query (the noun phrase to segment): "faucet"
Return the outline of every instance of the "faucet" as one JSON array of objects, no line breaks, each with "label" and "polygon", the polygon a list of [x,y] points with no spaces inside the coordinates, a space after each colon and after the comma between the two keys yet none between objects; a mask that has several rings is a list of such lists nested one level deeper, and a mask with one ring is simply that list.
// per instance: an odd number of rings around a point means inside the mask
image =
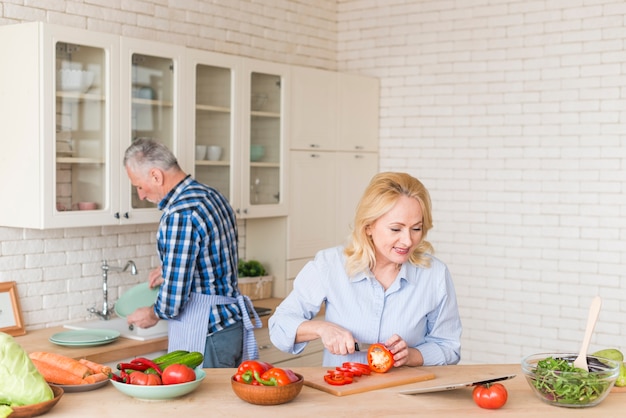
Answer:
[{"label": "faucet", "polygon": [[103,307],[101,311],[97,311],[94,306],[88,309],[89,312],[98,316],[103,320],[109,320],[111,313],[113,307],[109,308],[108,301],[108,271],[116,271],[125,272],[130,266],[130,273],[133,275],[137,275],[137,268],[135,264],[132,260],[129,260],[124,267],[109,266],[106,260],[103,260],[101,265],[102,275],[103,303]]}]

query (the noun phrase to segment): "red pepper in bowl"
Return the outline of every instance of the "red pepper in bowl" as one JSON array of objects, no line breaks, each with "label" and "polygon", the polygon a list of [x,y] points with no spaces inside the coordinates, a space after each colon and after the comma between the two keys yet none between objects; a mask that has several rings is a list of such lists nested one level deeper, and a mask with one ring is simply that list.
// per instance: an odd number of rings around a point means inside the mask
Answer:
[{"label": "red pepper in bowl", "polygon": [[288,369],[276,368],[271,368],[265,372],[261,375],[257,372],[254,373],[255,380],[260,383],[267,386],[284,386],[294,382],[298,380],[298,378],[293,371]]},{"label": "red pepper in bowl", "polygon": [[254,377],[254,373],[257,372],[261,375],[274,366],[269,363],[260,361],[252,360],[247,360],[242,363],[238,368],[237,372],[234,377],[236,381],[249,384],[259,384]]}]

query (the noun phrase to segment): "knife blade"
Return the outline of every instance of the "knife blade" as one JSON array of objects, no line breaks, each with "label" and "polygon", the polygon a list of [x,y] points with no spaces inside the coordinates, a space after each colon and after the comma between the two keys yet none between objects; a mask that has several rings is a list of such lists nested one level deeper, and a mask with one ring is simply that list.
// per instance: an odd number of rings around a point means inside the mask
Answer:
[{"label": "knife blade", "polygon": [[484,384],[497,382],[514,378],[517,374],[511,374],[509,375],[501,376],[493,378],[482,380],[468,381],[460,383],[454,383],[436,386],[418,388],[414,388],[401,391],[398,393],[409,395],[432,392],[453,390],[458,388],[474,386]]},{"label": "knife blade", "polygon": [[355,342],[355,351],[367,351],[373,345],[370,343],[363,343]]}]

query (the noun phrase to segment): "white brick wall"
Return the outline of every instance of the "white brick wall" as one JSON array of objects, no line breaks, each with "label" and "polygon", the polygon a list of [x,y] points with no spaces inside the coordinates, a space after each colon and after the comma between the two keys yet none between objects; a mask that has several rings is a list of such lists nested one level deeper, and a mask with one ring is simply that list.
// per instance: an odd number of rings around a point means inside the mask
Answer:
[{"label": "white brick wall", "polygon": [[435,228],[430,236],[439,256],[449,264],[455,280],[464,325],[463,362],[517,362],[522,356],[542,350],[579,350],[590,302],[595,293],[603,296],[603,307],[590,348],[613,346],[626,350],[626,181],[625,78],[626,3],[620,0],[576,1],[429,1],[397,0],[385,2],[339,0],[339,69],[381,77],[381,170],[405,170],[422,179],[431,191],[434,205]]}]

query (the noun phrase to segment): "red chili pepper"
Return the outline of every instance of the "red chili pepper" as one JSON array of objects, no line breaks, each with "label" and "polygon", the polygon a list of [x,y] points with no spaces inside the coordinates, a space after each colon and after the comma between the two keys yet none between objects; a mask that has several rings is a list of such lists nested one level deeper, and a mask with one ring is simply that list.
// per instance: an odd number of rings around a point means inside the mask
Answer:
[{"label": "red chili pepper", "polygon": [[162,371],[159,365],[157,364],[153,361],[149,359],[143,357],[139,357],[132,360],[131,363],[141,365],[147,365],[147,368],[152,368],[156,371],[160,378],[161,374],[162,376]]},{"label": "red chili pepper", "polygon": [[136,363],[130,362],[132,363],[118,363],[117,365],[117,369],[120,370],[144,371],[152,367],[148,365],[143,363]]}]

